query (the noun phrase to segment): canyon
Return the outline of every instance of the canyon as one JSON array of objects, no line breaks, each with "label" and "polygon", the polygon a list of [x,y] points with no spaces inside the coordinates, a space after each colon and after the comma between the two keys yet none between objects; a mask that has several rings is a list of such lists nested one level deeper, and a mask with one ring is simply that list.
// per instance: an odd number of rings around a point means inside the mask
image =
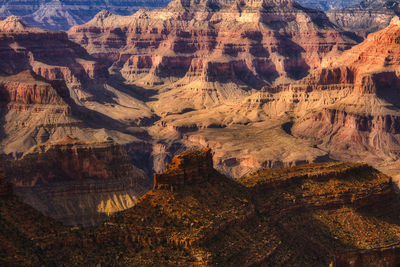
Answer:
[{"label": "canyon", "polygon": [[[75,25],[66,32],[46,30],[27,26],[44,27],[24,17],[10,16],[0,22],[0,240],[6,245],[0,254],[0,264],[35,265],[87,265],[104,266],[189,265],[224,266],[234,261],[239,266],[309,266],[333,264],[337,266],[370,266],[373,258],[378,266],[398,265],[399,236],[400,126],[399,68],[400,64],[400,18],[389,12],[383,17],[371,15],[375,20],[360,27],[346,19],[339,9],[324,12],[303,6],[292,0],[175,0],[159,9],[141,9],[134,14],[103,10],[91,19],[82,17],[66,8],[74,2],[50,1],[48,9],[65,20],[51,25]],[[43,1],[35,14],[40,22],[47,23],[47,2]],[[165,2],[135,1],[140,6],[155,7]],[[129,2],[107,1],[106,6],[117,9]],[[333,11],[344,20],[341,24],[331,17]],[[369,1],[375,9],[379,2]]]},{"label": "canyon", "polygon": [[[136,88],[140,88],[151,96],[146,102],[159,120],[146,129],[158,149],[153,166],[154,171],[162,171],[166,160],[170,160],[175,153],[191,147],[211,146],[220,157],[216,157],[218,169],[226,174],[236,178],[262,167],[290,166],[303,162],[323,161],[329,158],[329,153],[313,147],[308,141],[299,141],[280,128],[288,119],[271,114],[265,115],[246,106],[247,99],[266,87],[292,82],[306,76],[311,70],[319,67],[324,57],[348,49],[357,43],[357,37],[342,31],[330,22],[323,12],[303,7],[292,1],[242,1],[239,6],[233,1],[218,1],[213,5],[206,1],[194,2],[173,1],[166,8],[150,11],[142,10],[131,16],[118,16],[106,11],[100,13],[88,23],[71,28],[68,32],[69,38],[83,47],[94,57],[105,63],[114,79],[119,79]],[[272,136],[278,138],[273,148],[245,142],[237,147],[235,134],[249,134],[248,139],[267,143]],[[299,148],[294,151],[287,148],[295,144]]]},{"label": "canyon", "polygon": [[92,57],[80,46],[68,40],[67,34],[62,32],[54,32],[27,27],[19,17],[12,16],[0,22],[0,45],[1,49],[0,78],[0,147],[2,155],[8,160],[1,168],[9,175],[17,193],[21,200],[31,205],[43,213],[67,224],[90,226],[98,224],[113,213],[133,206],[139,197],[151,187],[151,181],[144,171],[134,165],[135,159],[139,162],[144,161],[142,148],[147,146],[148,137],[138,126],[153,117],[143,103],[127,93],[125,88],[119,84],[109,85],[109,75],[105,66]]},{"label": "canyon", "polygon": [[131,92],[126,92],[125,87],[117,83],[110,84],[108,71],[103,63],[99,62],[78,45],[68,40],[67,35],[62,32],[53,32],[27,27],[20,18],[12,16],[0,22],[1,38],[0,42],[2,60],[0,66],[1,122],[1,137],[0,145],[2,153],[13,158],[18,158],[36,144],[47,141],[54,141],[69,135],[84,141],[102,141],[109,137],[123,144],[146,143],[146,135],[137,126],[153,120],[153,115],[143,102],[135,98]]},{"label": "canyon", "polygon": [[392,18],[400,14],[399,1],[375,0],[365,0],[361,1],[358,1],[348,6],[327,11],[327,15],[331,21],[341,27],[351,31],[355,31],[362,35],[382,29],[388,26]]},{"label": "canyon", "polygon": [[[68,264],[135,266],[147,265],[224,265],[235,262],[235,266],[251,265],[260,266],[285,266],[290,265],[303,266],[328,265],[332,263],[336,266],[351,266],[355,262],[368,266],[383,266],[398,264],[399,224],[398,210],[400,202],[391,179],[368,165],[351,163],[336,162],[300,165],[296,167],[267,170],[261,170],[241,179],[237,182],[220,174],[213,168],[210,150],[188,151],[175,157],[165,173],[155,175],[154,189],[145,194],[134,207],[113,215],[110,219],[95,228],[85,229],[64,226],[38,213],[30,207],[20,202],[9,190],[10,186],[4,179],[0,178],[0,192],[9,192],[0,194],[0,237],[7,250],[17,252],[13,259],[0,250],[2,263],[49,264],[60,262]],[[377,261],[372,262],[365,259],[375,257]],[[7,235],[6,230],[12,230],[13,235]],[[25,227],[31,224],[35,227]]]},{"label": "canyon", "polygon": [[116,0],[106,1],[102,0],[90,1],[62,0],[40,0],[36,1],[6,0],[0,1],[0,19],[4,19],[12,15],[19,16],[28,25],[32,27],[37,27],[49,30],[67,30],[73,26],[85,23],[91,19],[99,12],[106,9],[117,14],[124,15],[129,15],[140,9],[163,7],[168,4],[169,0]]},{"label": "canyon", "polygon": [[[4,33],[5,59],[2,63],[3,95],[3,108],[1,151],[10,158],[20,158],[32,147],[46,141],[55,141],[68,135],[83,141],[103,141],[108,138],[123,146],[134,165],[148,174],[164,171],[166,165],[177,153],[194,148],[211,147],[214,151],[214,165],[219,172],[234,178],[239,178],[261,168],[275,168],[328,160],[365,161],[397,178],[398,146],[396,84],[398,22],[394,21],[385,29],[371,35],[359,45],[360,38],[342,30],[330,22],[323,12],[304,7],[292,1],[244,1],[238,6],[233,1],[198,2],[176,0],[163,9],[140,11],[130,16],[115,15],[107,11],[102,11],[86,24],[73,27],[67,33],[47,31],[28,27],[17,17],[9,17],[0,24]],[[35,45],[37,38],[46,38],[46,49]]]},{"label": "canyon", "polygon": [[124,148],[109,139],[102,142],[84,142],[68,137],[62,139],[52,142],[43,143],[34,147],[26,153],[20,160],[4,162],[2,170],[14,187],[14,191],[21,201],[25,202],[44,214],[62,222],[67,225],[78,225],[86,227],[98,224],[114,213],[134,206],[138,199],[152,187],[146,174],[132,164]]},{"label": "canyon", "polygon": [[[45,106],[51,110],[39,110],[34,103],[36,114],[30,117],[32,103],[17,104],[20,98],[7,96],[3,128],[2,152],[10,157],[19,158],[33,146],[47,140],[53,141],[69,135],[84,141],[103,140],[109,137],[125,147],[134,164],[148,173],[163,171],[165,165],[175,154],[191,148],[212,147],[215,152],[214,162],[217,169],[228,176],[239,178],[257,169],[290,166],[310,162],[321,162],[333,159],[344,160],[363,160],[383,170],[392,169],[398,159],[396,104],[384,100],[395,97],[395,82],[390,88],[383,84],[375,84],[388,78],[395,79],[396,74],[388,73],[397,66],[395,57],[397,27],[395,21],[380,34],[389,41],[376,42],[373,35],[357,46],[358,38],[333,25],[322,12],[302,7],[294,1],[285,2],[286,13],[280,13],[282,3],[275,1],[243,2],[239,7],[231,1],[219,1],[215,7],[206,2],[197,3],[174,1],[165,8],[151,11],[142,10],[130,16],[121,16],[102,11],[86,24],[73,27],[68,33],[52,32],[27,27],[15,16],[3,21],[6,36],[58,36],[47,44],[49,49],[43,50],[32,43],[19,43],[25,50],[24,55],[10,52],[3,68],[5,82],[3,88],[16,87],[11,81],[20,81],[23,75],[50,84],[54,91]],[[355,51],[362,55],[375,48],[378,61],[353,63],[349,55]],[[362,65],[380,67],[376,74],[363,74]],[[48,53],[59,42],[57,56]],[[15,46],[5,41],[6,48]],[[55,58],[51,64],[45,58]],[[8,96],[14,89],[6,89]],[[56,104],[58,112],[52,112]],[[350,103],[359,102],[356,107]]]}]

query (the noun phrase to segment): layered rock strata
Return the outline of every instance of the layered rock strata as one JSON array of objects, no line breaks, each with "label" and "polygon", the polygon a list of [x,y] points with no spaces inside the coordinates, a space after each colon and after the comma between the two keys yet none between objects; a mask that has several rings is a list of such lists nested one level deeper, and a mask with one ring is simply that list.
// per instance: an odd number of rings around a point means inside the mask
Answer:
[{"label": "layered rock strata", "polygon": [[2,1],[0,11],[0,19],[3,19],[11,15],[14,15],[22,17],[25,23],[32,27],[38,27],[50,30],[68,30],[70,27],[84,23],[92,19],[94,15],[104,9],[106,9],[121,15],[129,15],[135,12],[139,9],[146,8],[153,9],[151,8],[163,7],[167,5],[169,1],[163,0],[149,0],[139,1],[135,0],[119,1],[105,1],[101,0],[97,1],[56,0],[30,1],[8,0],[6,1]]},{"label": "layered rock strata", "polygon": [[114,82],[110,85],[108,72],[104,65],[92,57],[80,46],[68,40],[66,33],[60,32],[52,32],[28,27],[17,17],[12,16],[0,22],[0,55],[2,59],[0,63],[0,119],[1,123],[0,136],[0,152],[15,158],[19,157],[33,146],[49,140],[56,140],[67,135],[78,137],[84,140],[103,140],[110,136],[118,142],[125,144],[142,141],[143,131],[135,127],[150,122],[154,119],[149,108],[124,86]]},{"label": "layered rock strata", "polygon": [[154,108],[158,114],[177,113],[186,109],[208,107],[228,101],[236,101],[246,95],[253,89],[259,89],[264,85],[302,77],[311,69],[320,65],[321,58],[335,47],[340,50],[344,50],[356,43],[330,22],[322,12],[305,8],[293,1],[243,1],[239,3],[235,1],[177,1],[172,2],[165,8],[152,11],[141,10],[131,16],[124,17],[115,15],[105,11],[100,13],[92,20],[86,24],[74,27],[68,31],[69,38],[86,48],[90,54],[108,61],[112,72],[121,74],[125,80],[141,86],[161,89],[158,103],[155,103]]},{"label": "layered rock strata", "polygon": [[286,117],[288,121],[285,131],[292,136],[305,138],[314,143],[314,146],[328,152],[331,158],[343,160],[364,160],[378,167],[380,163],[396,160],[399,156],[399,114],[400,101],[397,92],[399,86],[398,77],[399,60],[397,56],[400,47],[397,40],[400,32],[399,19],[395,18],[387,28],[376,33],[370,34],[364,42],[346,51],[342,55],[326,58],[321,67],[311,72],[308,76],[297,82],[291,84],[269,87],[265,87],[259,92],[248,98],[240,108],[250,114],[256,110],[258,114],[256,120],[263,116],[267,117],[271,116]]},{"label": "layered rock strata", "polygon": [[19,160],[10,162],[3,167],[8,180],[14,184],[16,194],[26,203],[34,207],[45,214],[69,225],[79,225],[88,226],[97,224],[115,212],[132,207],[136,202],[147,190],[150,186],[147,176],[139,169],[133,166],[124,148],[112,141],[96,142],[88,143],[67,137],[58,141],[48,143],[44,143],[33,148]]},{"label": "layered rock strata", "polygon": [[331,21],[344,28],[353,31],[365,32],[370,33],[384,28],[389,25],[392,18],[400,14],[399,1],[373,0],[364,0],[347,7],[328,11],[327,14]]},{"label": "layered rock strata", "polygon": [[[236,182],[221,175],[210,167],[208,173],[194,171],[189,178],[191,182],[180,186],[178,190],[171,191],[169,187],[157,188],[143,196],[135,207],[115,215],[102,225],[92,229],[81,229],[61,227],[48,219],[35,217],[34,211],[21,205],[13,198],[8,201],[8,205],[0,198],[1,225],[0,237],[6,245],[5,251],[25,251],[24,255],[13,259],[22,262],[30,262],[34,264],[48,264],[56,262],[71,265],[75,264],[136,265],[200,265],[217,266],[230,264],[275,266],[292,265],[310,266],[335,264],[339,266],[350,266],[355,263],[368,265],[383,266],[387,263],[399,264],[395,252],[398,248],[400,223],[398,213],[400,202],[390,178],[364,164],[331,162],[320,164],[308,164],[295,167],[271,170],[260,170]],[[172,178],[171,168],[176,170],[176,178],[182,179],[181,173],[188,169],[197,170],[210,160],[208,150],[187,152],[177,157],[166,173]],[[15,237],[1,234],[11,227],[21,234]],[[42,228],[22,227],[35,218]],[[2,249],[0,253],[2,261],[9,263],[12,259]],[[32,238],[36,241],[30,246],[20,246],[24,239]],[[176,185],[175,179],[168,179],[164,184]],[[20,219],[22,209],[25,213],[25,220]],[[31,251],[39,248],[36,258]],[[372,258],[375,262],[367,262],[366,258]]]}]

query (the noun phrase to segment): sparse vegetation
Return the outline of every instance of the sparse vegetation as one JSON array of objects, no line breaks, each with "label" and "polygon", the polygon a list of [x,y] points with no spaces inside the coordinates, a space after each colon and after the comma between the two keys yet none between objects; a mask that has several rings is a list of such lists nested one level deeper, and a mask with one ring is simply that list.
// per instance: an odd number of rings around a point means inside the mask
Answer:
[{"label": "sparse vegetation", "polygon": [[[238,183],[214,171],[202,178],[198,177],[193,182],[175,190],[157,189],[146,194],[136,206],[113,216],[100,227],[85,230],[65,227],[39,214],[13,197],[9,199],[0,199],[0,237],[6,246],[0,253],[3,262],[14,262],[9,253],[19,255],[18,263],[48,264],[62,262],[68,265],[94,265],[98,264],[127,266],[172,265],[188,266],[199,265],[232,265],[240,266],[254,264],[303,266],[328,265],[339,255],[359,249],[365,250],[391,246],[396,247],[400,242],[400,220],[397,214],[400,207],[400,201],[394,193],[389,178],[367,165],[334,162],[321,164],[312,164],[273,170],[260,170],[244,178]],[[205,162],[191,162],[193,169]]]}]

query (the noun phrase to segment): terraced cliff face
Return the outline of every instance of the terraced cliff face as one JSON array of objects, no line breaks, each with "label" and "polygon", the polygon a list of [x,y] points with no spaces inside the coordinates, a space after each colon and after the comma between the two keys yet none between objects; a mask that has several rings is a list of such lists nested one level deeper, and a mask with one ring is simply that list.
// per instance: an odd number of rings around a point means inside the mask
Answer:
[{"label": "terraced cliff face", "polygon": [[374,34],[370,34],[365,42],[345,52],[338,58],[326,63],[323,68],[318,71],[297,88],[312,88],[312,90],[337,90],[346,92],[342,98],[321,110],[315,111],[301,120],[293,127],[293,133],[298,135],[316,138],[333,153],[344,159],[354,158],[357,154],[361,155],[369,151],[373,153],[373,157],[387,159],[397,159],[399,155],[398,141],[399,137],[399,114],[400,100],[397,93],[399,87],[398,74],[400,61],[398,57],[399,46],[398,37],[400,33],[400,20],[396,17],[387,28]]},{"label": "terraced cliff face", "polygon": [[395,0],[394,1],[382,0],[363,0],[358,3],[354,3],[354,5],[341,9],[331,10],[327,12],[327,15],[331,21],[344,28],[352,31],[367,32],[367,33],[376,31],[387,27],[393,17],[400,15],[399,1]]},{"label": "terraced cliff face", "polygon": [[170,3],[167,8],[150,11],[142,10],[128,17],[114,15],[106,11],[100,13],[92,20],[86,24],[71,28],[68,33],[70,39],[86,48],[90,54],[109,61],[111,71],[119,74],[127,81],[147,88],[158,89],[159,94],[158,99],[152,106],[158,114],[178,113],[185,110],[210,107],[226,102],[237,101],[250,93],[252,89],[259,89],[264,85],[302,77],[311,69],[319,65],[322,57],[336,47],[340,50],[346,49],[355,43],[332,24],[322,12],[305,8],[293,1],[274,1],[270,0],[246,1],[183,1],[177,0]]},{"label": "terraced cliff face", "polygon": [[20,16],[30,27],[38,27],[50,30],[67,30],[71,27],[77,25],[82,24],[88,21],[101,10],[106,9],[120,15],[129,15],[135,12],[139,9],[146,8],[150,9],[159,7],[163,7],[167,5],[169,1],[165,0],[119,0],[105,1],[101,0],[95,1],[57,0],[22,1],[22,0],[4,0],[0,2],[0,20],[12,15]]},{"label": "terraced cliff face", "polygon": [[[163,118],[165,126],[175,126],[175,129],[184,129],[184,125],[196,125],[197,120],[203,123],[196,128],[186,132],[186,141],[215,147],[216,155],[215,166],[222,171],[240,177],[253,168],[289,166],[303,162],[325,161],[330,158],[351,161],[359,160],[366,161],[378,167],[394,165],[399,157],[399,146],[398,121],[400,102],[397,92],[399,87],[398,76],[399,61],[398,57],[400,24],[398,19],[394,19],[390,26],[381,31],[369,35],[365,41],[338,56],[333,54],[326,57],[321,67],[314,70],[306,77],[294,83],[275,86],[267,86],[244,100],[241,104],[221,107],[208,111],[209,117],[203,112],[194,111]],[[247,151],[248,153],[237,156],[237,151]],[[244,125],[232,126],[233,122]],[[220,126],[225,129],[211,128]]]},{"label": "terraced cliff face", "polygon": [[10,161],[2,167],[9,181],[13,183],[15,192],[21,200],[37,209],[43,213],[68,225],[79,225],[88,226],[97,224],[115,212],[132,207],[136,202],[151,186],[151,182],[143,171],[133,166],[124,148],[112,141],[94,142],[88,143],[67,137],[54,142],[46,143],[34,147],[19,160],[15,161]]},{"label": "terraced cliff face", "polygon": [[33,146],[49,140],[56,140],[66,135],[70,135],[88,141],[103,140],[109,136],[123,144],[144,143],[139,136],[143,136],[142,131],[134,127],[152,120],[153,116],[148,108],[139,100],[135,98],[133,92],[127,92],[126,88],[116,83],[110,83],[108,79],[109,75],[105,66],[92,57],[80,46],[68,40],[66,33],[60,32],[52,32],[28,27],[17,17],[12,16],[0,22],[0,55],[2,59],[0,63],[0,119],[1,123],[0,134],[0,153],[11,157],[18,158]]},{"label": "terraced cliff face", "polygon": [[[13,198],[7,200],[0,198],[1,217],[0,234],[11,228],[18,234],[16,238],[9,235],[0,235],[5,244],[9,244],[1,255],[1,260],[7,264],[13,261],[5,254],[15,249],[26,252],[18,260],[35,264],[49,264],[55,262],[71,265],[75,264],[134,265],[196,265],[219,266],[234,263],[238,265],[266,265],[271,266],[294,265],[305,266],[328,265],[333,262],[338,266],[352,266],[352,260],[356,258],[366,266],[386,266],[400,263],[395,255],[398,248],[400,223],[398,213],[400,202],[392,186],[391,179],[367,165],[337,162],[331,163],[302,165],[298,167],[272,170],[261,170],[248,176],[237,183],[213,170],[209,150],[187,152],[174,159],[174,164],[168,167],[168,171],[155,178],[167,175],[169,179],[163,179],[132,208],[115,215],[101,226],[87,230],[71,229],[52,224],[50,219],[39,218],[34,225],[47,226],[42,228],[22,227],[32,220],[34,213]],[[29,249],[38,250],[37,258],[18,242],[32,237],[35,241]],[[377,261],[361,260],[367,254]],[[191,173],[188,177],[181,173]],[[27,218],[19,220],[23,215]],[[182,186],[176,187],[177,182]]]},{"label": "terraced cliff face", "polygon": [[[216,153],[214,163],[217,169],[230,176],[237,178],[263,167],[274,167],[291,166],[301,163],[329,160],[328,152],[315,147],[308,141],[300,140],[285,132],[281,126],[287,122],[292,104],[285,104],[268,113],[248,106],[247,98],[257,94],[263,87],[290,82],[305,76],[311,70],[319,66],[323,56],[339,53],[356,43],[328,20],[322,12],[303,7],[294,1],[261,1],[243,1],[238,4],[234,1],[173,1],[166,8],[150,11],[142,10],[131,16],[117,16],[105,11],[100,13],[91,21],[84,25],[74,27],[68,32],[69,38],[85,47],[91,55],[107,62],[112,78],[121,80],[133,88],[141,88],[141,93],[146,93],[146,102],[159,120],[146,129],[153,142],[152,158],[154,171],[164,171],[164,163],[181,150],[206,146],[212,147]],[[281,115],[289,111],[283,119],[275,115]]]}]

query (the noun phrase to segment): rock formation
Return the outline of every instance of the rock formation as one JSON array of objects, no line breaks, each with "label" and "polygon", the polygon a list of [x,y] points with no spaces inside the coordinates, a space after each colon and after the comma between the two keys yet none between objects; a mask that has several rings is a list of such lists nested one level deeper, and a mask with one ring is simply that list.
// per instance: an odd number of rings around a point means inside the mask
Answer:
[{"label": "rock formation", "polygon": [[177,0],[172,2],[165,8],[151,11],[141,10],[131,16],[117,16],[105,11],[100,13],[91,21],[83,25],[71,28],[68,32],[70,39],[86,48],[90,54],[109,62],[111,71],[120,75],[129,82],[142,86],[160,89],[159,101],[152,105],[158,114],[178,113],[186,109],[209,107],[229,101],[237,101],[250,93],[252,89],[259,89],[264,85],[302,77],[312,68],[319,66],[322,57],[328,53],[335,47],[340,50],[346,49],[356,43],[332,24],[322,12],[305,8],[293,1],[275,1],[269,0],[243,1],[238,4],[236,1],[183,1]]},{"label": "rock formation", "polygon": [[[225,118],[229,118],[230,114],[240,114],[245,122],[260,121],[271,122],[274,117],[282,127],[281,131],[294,138],[301,137],[311,142],[309,146],[320,149],[329,153],[329,157],[341,160],[362,160],[378,166],[391,162],[393,165],[399,156],[399,144],[398,121],[400,101],[397,92],[399,86],[398,75],[399,60],[397,56],[399,47],[398,38],[400,30],[399,21],[396,17],[389,26],[383,30],[369,35],[365,41],[338,56],[334,55],[326,57],[321,67],[314,70],[306,77],[296,82],[290,84],[266,87],[249,97],[238,107],[230,109]],[[280,147],[284,134],[275,134],[276,141],[269,144]],[[191,133],[191,137],[200,133]],[[210,138],[208,133],[205,138]],[[298,140],[294,141],[300,144]]]},{"label": "rock formation", "polygon": [[[157,172],[163,171],[165,162],[169,160],[178,152],[187,149],[209,146],[216,152],[214,163],[217,169],[230,176],[237,178],[263,167],[292,166],[299,163],[323,161],[329,159],[329,154],[306,141],[297,139],[283,131],[281,125],[289,122],[287,118],[270,120],[276,113],[283,114],[291,108],[289,104],[276,107],[269,115],[242,102],[256,95],[262,88],[287,83],[305,76],[311,70],[319,66],[323,57],[339,53],[355,44],[354,39],[332,24],[322,12],[303,7],[294,1],[261,1],[242,1],[239,5],[235,1],[195,2],[174,1],[165,8],[151,11],[142,10],[131,16],[118,16],[106,11],[101,12],[91,21],[83,25],[74,27],[68,32],[69,38],[85,47],[91,55],[103,61],[109,68],[112,79],[120,79],[132,88],[141,88],[141,93],[146,94],[146,103],[159,119],[147,131],[153,140],[153,169]],[[257,146],[257,139],[270,145]],[[237,142],[238,136],[247,135],[242,142]],[[297,149],[287,149],[293,146]]]},{"label": "rock formation", "polygon": [[[102,140],[109,136],[118,142],[128,144],[139,141],[140,130],[135,129],[135,126],[151,121],[153,117],[149,108],[119,84],[110,84],[108,72],[104,65],[92,57],[80,46],[68,40],[67,35],[62,32],[53,32],[27,27],[18,17],[10,17],[0,23],[0,43],[1,51],[0,74],[0,97],[1,109],[0,152],[16,158],[33,146],[46,140],[56,140],[66,135],[70,135],[87,141]],[[121,122],[125,122],[128,126],[121,126]],[[129,126],[131,129],[122,129]]]},{"label": "rock formation", "polygon": [[205,149],[201,151],[190,151],[186,152],[174,157],[171,163],[167,165],[164,173],[160,174],[154,174],[154,189],[168,188],[173,189],[178,189],[185,186],[189,184],[201,182],[207,180],[208,176],[213,172],[213,163],[212,158],[211,149]]},{"label": "rock formation", "polygon": [[351,6],[345,8],[327,11],[327,16],[336,24],[346,29],[353,31],[358,31],[362,34],[366,32],[368,33],[377,31],[386,27],[390,24],[391,19],[395,16],[400,15],[399,1],[377,0],[363,0],[355,3]]},{"label": "rock formation", "polygon": [[[346,52],[338,58],[326,63],[322,69],[315,72],[310,78],[305,80],[305,87],[314,90],[341,90],[343,94],[336,102],[319,111],[315,111],[292,128],[294,134],[316,138],[320,140],[338,154],[343,154],[344,150],[360,154],[368,150],[373,152],[377,157],[388,158],[397,158],[399,149],[397,144],[399,136],[398,128],[400,100],[396,93],[399,87],[398,77],[399,59],[396,55],[399,49],[398,38],[400,31],[399,19],[395,18],[388,27],[381,31],[369,35],[366,41]],[[312,132],[311,128],[320,130]],[[320,81],[326,78],[326,82]],[[334,71],[339,74],[335,76]]]},{"label": "rock formation", "polygon": [[[224,266],[234,262],[238,265],[261,265],[272,266],[293,265],[310,266],[335,264],[339,266],[348,266],[352,262],[361,263],[365,266],[386,266],[385,263],[400,264],[395,254],[398,250],[400,222],[398,214],[400,203],[389,178],[368,165],[338,162],[300,165],[296,167],[271,170],[260,170],[236,182],[212,170],[209,150],[187,152],[177,157],[162,175],[172,177],[171,172],[180,173],[206,165],[209,173],[194,171],[188,179],[197,182],[187,183],[178,190],[171,191],[169,187],[157,188],[143,196],[136,206],[113,216],[102,225],[91,229],[67,228],[39,215],[32,209],[23,205],[14,196],[6,200],[0,197],[0,236],[4,249],[0,251],[0,258],[5,264],[19,262],[46,265],[56,263],[69,265],[80,264],[91,265],[100,263],[106,265],[193,265]],[[176,179],[163,180],[163,185],[176,186]],[[19,251],[16,257],[9,257],[14,251]],[[11,237],[9,229],[18,234]],[[31,222],[33,227],[24,227]],[[372,263],[367,258],[375,259]]]},{"label": "rock formation", "polygon": [[106,1],[102,0],[90,1],[62,0],[49,0],[31,1],[9,0],[0,1],[0,20],[12,15],[20,16],[30,27],[37,27],[50,30],[67,30],[72,26],[78,25],[86,22],[93,18],[93,16],[102,10],[106,9],[121,15],[129,15],[142,8],[149,8],[149,9],[166,6],[169,1],[165,0],[116,0]]},{"label": "rock formation", "polygon": [[124,148],[112,141],[94,142],[89,143],[80,141],[67,136],[60,140],[35,146],[18,161],[10,161],[2,167],[9,181],[14,184],[16,193],[23,201],[49,216],[61,221],[66,224],[73,225],[77,224],[86,226],[99,223],[112,213],[132,207],[141,196],[147,191],[150,186],[149,180],[143,171],[133,166]]}]

